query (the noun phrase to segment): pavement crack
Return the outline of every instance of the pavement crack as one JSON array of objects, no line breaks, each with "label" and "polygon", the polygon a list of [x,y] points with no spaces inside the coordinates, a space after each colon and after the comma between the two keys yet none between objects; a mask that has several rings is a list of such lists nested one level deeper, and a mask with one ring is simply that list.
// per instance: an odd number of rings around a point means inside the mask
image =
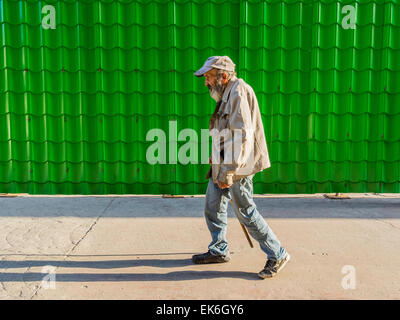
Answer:
[{"label": "pavement crack", "polygon": [[[94,227],[97,223],[101,217],[103,217],[105,213],[109,208],[113,202],[116,198],[112,198],[108,205],[106,207],[95,220],[89,227],[88,229],[83,235],[73,246],[66,254],[64,257],[63,261],[65,261],[73,252],[80,243],[81,243]],[[38,293],[42,286],[42,284],[39,284],[33,294],[31,295],[30,300],[32,300]],[[55,273],[56,275],[56,270],[60,267],[56,267],[55,269]]]},{"label": "pavement crack", "polygon": [[91,231],[97,223],[101,217],[103,217],[105,213],[109,208],[115,199],[114,197],[107,206],[102,212],[95,220],[90,226],[86,232],[83,235],[74,245],[71,249],[66,255],[64,260],[72,253],[81,242],[81,241],[85,239],[86,237]]},{"label": "pavement crack", "polygon": [[387,221],[380,219],[374,219],[377,221],[382,223],[387,224],[396,229],[399,229],[400,231],[400,227],[397,226],[388,221]]},{"label": "pavement crack", "polygon": [[[375,221],[383,223],[388,225],[396,229],[399,229],[400,231],[400,227],[399,227],[395,225],[390,222],[383,219],[380,219],[375,213],[375,217],[369,217]],[[354,211],[360,213],[361,215],[365,215],[365,214],[361,209],[354,207],[349,201],[348,206],[348,208],[350,208]]]},{"label": "pavement crack", "polygon": [[10,232],[9,232],[5,235],[5,239],[7,243],[10,247],[14,247],[10,240],[9,241],[9,237],[12,231]]}]

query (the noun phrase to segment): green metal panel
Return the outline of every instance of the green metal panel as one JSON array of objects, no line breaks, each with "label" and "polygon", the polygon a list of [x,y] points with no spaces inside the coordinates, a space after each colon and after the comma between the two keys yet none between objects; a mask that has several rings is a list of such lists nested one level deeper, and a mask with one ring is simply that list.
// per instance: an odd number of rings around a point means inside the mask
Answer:
[{"label": "green metal panel", "polygon": [[[0,0],[0,192],[24,192],[34,194],[70,194],[147,193],[196,194],[205,192],[207,182],[204,177],[209,165],[173,163],[151,165],[146,159],[146,150],[154,141],[146,141],[146,134],[153,128],[164,129],[168,138],[170,121],[176,120],[177,133],[186,128],[194,129],[199,138],[214,108],[203,79],[194,78],[193,73],[210,55],[229,55],[236,64],[238,75],[253,87],[259,100],[272,166],[254,177],[255,193],[374,192],[400,192],[400,45],[400,0],[342,1],[241,1],[237,0],[221,1],[184,0],[178,1],[92,1],[86,0],[74,1]],[[356,7],[356,29],[344,29],[342,9],[346,4]],[[41,11],[45,5],[53,5],[56,13],[56,29],[43,29],[42,20],[47,14]],[[187,142],[177,141],[178,150]],[[167,160],[177,154],[169,154],[167,146]]]}]

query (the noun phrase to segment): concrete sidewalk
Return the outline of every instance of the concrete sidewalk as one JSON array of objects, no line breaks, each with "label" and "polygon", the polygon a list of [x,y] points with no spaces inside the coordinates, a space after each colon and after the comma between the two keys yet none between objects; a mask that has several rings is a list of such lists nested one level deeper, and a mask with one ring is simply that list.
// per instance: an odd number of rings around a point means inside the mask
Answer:
[{"label": "concrete sidewalk", "polygon": [[272,279],[261,280],[256,276],[267,260],[256,242],[254,250],[250,248],[231,209],[229,213],[228,237],[232,259],[228,264],[206,265],[193,265],[190,258],[194,254],[206,251],[210,238],[203,215],[204,196],[171,199],[158,196],[34,196],[0,197],[0,299],[400,299],[400,195],[371,195],[365,194],[345,200],[326,199],[322,195],[284,196],[259,196],[254,198],[259,210],[293,258],[278,276]]}]

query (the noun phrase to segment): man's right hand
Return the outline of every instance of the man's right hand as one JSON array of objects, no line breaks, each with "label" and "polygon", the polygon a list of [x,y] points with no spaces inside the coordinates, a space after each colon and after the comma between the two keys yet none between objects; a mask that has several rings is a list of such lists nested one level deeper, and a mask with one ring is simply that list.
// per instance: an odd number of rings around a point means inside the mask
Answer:
[{"label": "man's right hand", "polygon": [[230,184],[226,184],[222,182],[218,181],[217,180],[218,187],[221,189],[225,189],[230,187],[232,185]]}]

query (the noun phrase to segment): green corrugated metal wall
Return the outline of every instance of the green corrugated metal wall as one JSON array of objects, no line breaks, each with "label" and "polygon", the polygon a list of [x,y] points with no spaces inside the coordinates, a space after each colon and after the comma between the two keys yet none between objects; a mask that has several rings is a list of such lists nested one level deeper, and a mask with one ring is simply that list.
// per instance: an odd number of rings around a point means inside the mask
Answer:
[{"label": "green corrugated metal wall", "polygon": [[[0,0],[0,192],[24,192],[34,194],[70,194],[147,193],[196,194],[205,192],[208,165],[180,164],[149,165],[146,160],[146,149],[154,142],[146,140],[146,133],[152,128],[162,128],[168,135],[169,121],[176,120],[177,130],[192,128],[200,135],[200,129],[208,127],[208,119],[215,108],[202,79],[194,78],[193,73],[210,55],[229,55],[237,65],[238,76],[244,79],[254,88],[260,104],[272,166],[254,177],[255,193],[370,192],[400,192],[400,1],[194,1],[88,1],[22,1]],[[341,20],[347,15],[341,11],[346,4],[356,7],[356,29],[343,29]],[[56,29],[44,29],[42,7],[53,4],[56,14]],[[186,142],[178,142],[178,148]]]}]

